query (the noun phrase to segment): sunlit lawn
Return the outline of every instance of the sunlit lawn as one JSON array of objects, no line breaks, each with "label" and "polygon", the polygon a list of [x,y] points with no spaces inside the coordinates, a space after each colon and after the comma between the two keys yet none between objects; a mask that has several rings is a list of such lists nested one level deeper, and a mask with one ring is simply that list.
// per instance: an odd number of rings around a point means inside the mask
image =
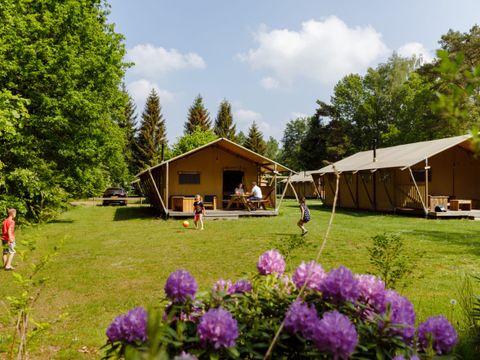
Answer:
[{"label": "sunlit lawn", "polygon": [[[105,329],[115,316],[133,307],[156,304],[163,295],[163,287],[168,274],[178,268],[187,269],[195,276],[201,289],[208,289],[218,277],[235,279],[245,272],[255,271],[257,257],[274,244],[299,233],[296,223],[300,212],[292,200],[283,204],[279,217],[245,218],[237,220],[214,220],[205,222],[205,232],[182,228],[180,219],[166,221],[153,217],[148,208],[134,207],[77,207],[63,214],[53,223],[21,229],[16,236],[20,239],[35,239],[38,245],[35,256],[44,254],[65,239],[59,256],[43,271],[49,278],[35,307],[34,318],[43,321],[53,321],[62,315],[66,316],[32,341],[32,350],[37,358],[51,358],[80,359],[100,357],[99,347],[105,342]],[[341,211],[336,216],[331,234],[320,262],[328,270],[342,264],[357,272],[367,272],[371,269],[366,248],[371,244],[371,237],[384,232],[401,234],[411,254],[424,254],[417,262],[417,271],[409,286],[400,291],[412,300],[421,320],[432,314],[442,313],[457,321],[460,310],[449,302],[458,298],[458,288],[464,274],[471,274],[480,270],[480,222],[465,220],[432,220],[358,212]],[[294,269],[302,260],[314,259],[328,222],[329,211],[311,201],[312,219],[307,237],[312,246],[296,249],[289,264],[289,269]],[[16,295],[18,291],[10,273],[2,271],[0,293],[2,301],[9,295]],[[16,259],[17,271],[23,274],[29,273],[28,265]],[[8,347],[5,338],[7,333],[5,325],[2,330],[2,352]],[[4,310],[2,319],[5,324],[7,316]]]}]

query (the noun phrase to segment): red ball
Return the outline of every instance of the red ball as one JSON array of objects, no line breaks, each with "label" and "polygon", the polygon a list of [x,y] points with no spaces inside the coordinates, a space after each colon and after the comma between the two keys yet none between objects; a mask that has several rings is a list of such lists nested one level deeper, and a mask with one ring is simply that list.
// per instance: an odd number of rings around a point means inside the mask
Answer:
[{"label": "red ball", "polygon": [[186,219],[184,222],[183,220],[183,227],[187,228],[188,226],[189,228],[189,223]]}]

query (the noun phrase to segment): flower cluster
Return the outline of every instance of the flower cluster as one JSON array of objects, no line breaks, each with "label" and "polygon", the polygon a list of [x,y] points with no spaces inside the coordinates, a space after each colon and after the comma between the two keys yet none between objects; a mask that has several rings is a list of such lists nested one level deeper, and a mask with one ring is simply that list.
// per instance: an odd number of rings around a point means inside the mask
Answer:
[{"label": "flower cluster", "polygon": [[330,271],[320,285],[320,290],[325,298],[330,300],[334,303],[338,304],[347,301],[355,302],[359,295],[358,283],[351,271],[343,266]]},{"label": "flower cluster", "polygon": [[293,281],[299,290],[305,284],[306,289],[320,291],[321,284],[325,278],[326,274],[322,267],[314,261],[308,263],[302,262],[300,266],[297,267],[293,276]]},{"label": "flower cluster", "polygon": [[130,310],[127,315],[123,315],[117,316],[108,328],[106,332],[109,342],[124,341],[128,342],[143,341],[147,340],[147,313],[144,308],[139,307]]},{"label": "flower cluster", "polygon": [[326,273],[320,264],[313,261],[300,263],[292,277],[285,273],[285,261],[279,252],[271,249],[260,256],[257,266],[260,275],[274,274],[274,276],[252,276],[250,280],[242,279],[235,282],[221,279],[214,284],[211,294],[196,296],[197,284],[192,275],[184,270],[177,270],[170,275],[165,286],[165,292],[169,300],[159,327],[147,342],[147,312],[142,308],[131,309],[127,315],[118,316],[107,329],[108,342],[113,352],[124,358],[126,346],[118,346],[119,342],[129,344],[128,349],[137,347],[139,352],[150,351],[149,346],[166,351],[169,358],[176,360],[195,360],[199,357],[228,358],[245,358],[265,354],[282,320],[285,328],[271,354],[271,358],[317,358],[348,359],[352,356],[360,358],[375,358],[380,352],[386,358],[397,360],[420,360],[417,355],[432,349],[439,355],[450,353],[459,339],[451,324],[442,316],[430,318],[415,329],[416,315],[411,301],[392,290],[386,289],[383,281],[371,275],[355,275],[348,269],[341,266]]},{"label": "flower cluster", "polygon": [[420,345],[424,351],[429,347],[430,343],[434,351],[439,355],[449,353],[457,343],[458,339],[458,335],[453,327],[445,317],[441,316],[427,318],[425,322],[420,324],[418,329]]},{"label": "flower cluster", "polygon": [[205,344],[209,343],[209,344],[213,345],[214,349],[218,349],[222,347],[230,347],[235,345],[235,341],[238,336],[238,330],[237,321],[232,316],[230,312],[222,308],[218,308],[216,309],[210,309],[200,320],[197,331],[201,342]]},{"label": "flower cluster", "polygon": [[164,289],[166,294],[172,301],[176,303],[180,303],[185,301],[189,298],[194,298],[197,291],[197,284],[194,278],[188,271],[180,269],[172,273],[167,280]]},{"label": "flower cluster", "polygon": [[278,251],[274,250],[269,250],[260,256],[257,264],[257,268],[260,274],[265,275],[276,273],[281,275],[285,270],[286,264],[284,259],[282,255]]}]

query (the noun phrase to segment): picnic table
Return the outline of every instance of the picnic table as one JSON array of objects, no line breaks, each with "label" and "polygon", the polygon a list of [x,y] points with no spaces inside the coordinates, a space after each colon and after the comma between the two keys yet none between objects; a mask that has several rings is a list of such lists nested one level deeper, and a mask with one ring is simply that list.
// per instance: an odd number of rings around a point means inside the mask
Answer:
[{"label": "picnic table", "polygon": [[236,208],[240,208],[242,205],[250,211],[250,207],[248,203],[248,197],[251,195],[243,194],[231,194],[226,209],[230,209],[235,204]]}]

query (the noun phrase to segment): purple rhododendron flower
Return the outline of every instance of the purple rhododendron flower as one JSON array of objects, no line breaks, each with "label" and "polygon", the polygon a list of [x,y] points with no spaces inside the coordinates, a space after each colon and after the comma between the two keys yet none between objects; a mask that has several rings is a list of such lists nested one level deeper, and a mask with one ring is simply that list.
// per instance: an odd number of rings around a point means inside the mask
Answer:
[{"label": "purple rhododendron flower", "polygon": [[252,284],[247,280],[238,280],[236,283],[229,287],[228,292],[229,294],[242,293],[247,293],[252,291]]},{"label": "purple rhododendron flower", "polygon": [[413,338],[415,331],[414,325],[416,318],[415,312],[413,306],[409,300],[392,290],[386,290],[385,299],[386,304],[390,304],[390,320],[393,325],[400,325],[400,327],[395,327],[390,330],[393,334],[401,336],[406,342],[410,344]]},{"label": "purple rhododendron flower", "polygon": [[187,353],[183,351],[180,355],[175,356],[173,360],[197,360],[199,359],[195,356],[191,354]]},{"label": "purple rhododendron flower", "polygon": [[300,332],[307,339],[312,340],[313,334],[315,330],[316,325],[319,321],[318,315],[316,310],[314,306],[310,306],[304,303],[299,299],[298,299],[291,304],[290,305],[285,317],[284,325],[286,330],[290,332],[295,333]]},{"label": "purple rhododendron flower", "polygon": [[355,302],[359,295],[359,290],[357,282],[350,270],[343,266],[339,267],[330,271],[320,285],[320,290],[323,294],[323,296],[330,299],[335,303],[340,303],[348,300],[349,301]]},{"label": "purple rhododendron flower", "polygon": [[427,349],[430,341],[435,352],[439,355],[449,353],[457,343],[458,339],[457,333],[448,320],[443,316],[437,316],[435,317],[430,317],[424,322],[419,325],[418,330],[419,337],[418,337],[420,345],[423,350]]},{"label": "purple rhododendron flower", "polygon": [[107,329],[106,334],[110,342],[121,341],[133,342],[136,341],[146,341],[147,337],[147,312],[141,306],[130,310],[127,315],[123,315],[117,316]]},{"label": "purple rhododendron flower", "polygon": [[316,326],[313,340],[318,349],[330,353],[334,360],[341,359],[348,359],[355,349],[358,343],[358,336],[355,327],[348,317],[335,310],[330,312],[325,313],[323,317]]},{"label": "purple rhododendron flower", "polygon": [[222,347],[230,347],[235,345],[235,341],[238,336],[238,332],[237,321],[232,316],[230,312],[222,308],[215,309],[211,309],[202,316],[198,325],[197,332],[202,343],[211,343],[216,350]]},{"label": "purple rhododendron flower", "polygon": [[386,297],[385,288],[385,283],[380,279],[372,275],[355,275],[360,293],[360,299],[377,311],[381,313],[385,311],[385,295]]},{"label": "purple rhododendron flower", "polygon": [[274,250],[269,250],[264,253],[260,256],[257,264],[257,268],[260,274],[265,275],[269,274],[274,273],[282,274],[285,270],[286,265],[283,257],[278,251]]},{"label": "purple rhododendron flower", "polygon": [[325,278],[326,274],[323,268],[313,260],[308,263],[302,262],[297,268],[293,276],[293,281],[299,290],[306,282],[306,288],[312,290],[320,291],[320,286],[322,282]]},{"label": "purple rhododendron flower", "polygon": [[170,274],[169,278],[168,278],[164,288],[166,294],[173,302],[178,303],[185,302],[189,298],[194,298],[197,290],[197,284],[193,276],[189,272],[185,270],[180,269]]}]

